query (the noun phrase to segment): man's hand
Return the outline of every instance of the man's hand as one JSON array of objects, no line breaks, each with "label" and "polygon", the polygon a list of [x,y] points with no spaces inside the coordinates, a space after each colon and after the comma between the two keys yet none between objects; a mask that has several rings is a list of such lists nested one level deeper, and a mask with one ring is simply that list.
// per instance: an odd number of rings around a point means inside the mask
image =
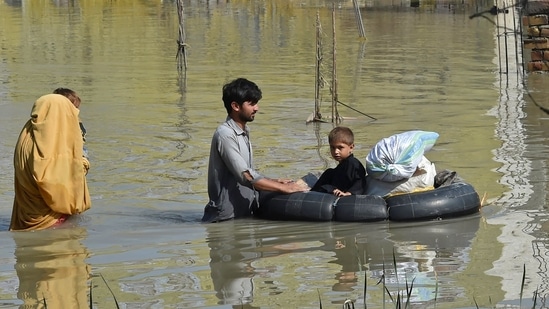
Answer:
[{"label": "man's hand", "polygon": [[310,189],[306,184],[305,182],[301,181],[296,182],[292,181],[291,182],[285,183],[283,185],[283,192],[289,194],[289,193],[300,192],[305,192],[310,190]]},{"label": "man's hand", "polygon": [[289,183],[294,182],[292,179],[288,179],[280,178],[275,180],[280,183],[285,184]]}]

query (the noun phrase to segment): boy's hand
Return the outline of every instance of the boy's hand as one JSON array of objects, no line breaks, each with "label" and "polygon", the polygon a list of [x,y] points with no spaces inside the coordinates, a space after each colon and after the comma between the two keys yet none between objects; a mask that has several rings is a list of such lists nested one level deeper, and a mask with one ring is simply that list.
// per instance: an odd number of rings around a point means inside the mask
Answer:
[{"label": "boy's hand", "polygon": [[338,197],[347,196],[353,195],[349,192],[344,192],[338,189],[334,189],[333,194]]}]

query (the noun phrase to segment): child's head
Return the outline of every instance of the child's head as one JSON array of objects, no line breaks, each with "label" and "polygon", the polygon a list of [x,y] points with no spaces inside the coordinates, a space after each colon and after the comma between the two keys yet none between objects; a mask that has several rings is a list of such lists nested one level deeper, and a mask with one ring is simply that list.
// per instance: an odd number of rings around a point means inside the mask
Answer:
[{"label": "child's head", "polygon": [[68,98],[73,104],[78,109],[81,103],[81,99],[80,98],[75,91],[72,90],[67,88],[58,88],[53,91],[54,94],[59,94],[64,96]]},{"label": "child's head", "polygon": [[339,162],[346,159],[351,155],[354,148],[354,135],[351,129],[345,127],[337,126],[329,133],[328,138],[330,146],[330,151],[332,156],[335,160]]}]

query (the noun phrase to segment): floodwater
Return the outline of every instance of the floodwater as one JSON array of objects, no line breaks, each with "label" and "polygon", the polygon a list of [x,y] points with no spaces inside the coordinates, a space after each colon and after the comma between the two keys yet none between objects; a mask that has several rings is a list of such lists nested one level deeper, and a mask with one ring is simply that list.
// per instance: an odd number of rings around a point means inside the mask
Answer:
[{"label": "floodwater", "polygon": [[[52,1],[8,0],[0,2],[0,263],[0,308],[40,308],[45,298],[48,308],[88,308],[90,289],[95,308],[115,308],[115,299],[122,308],[337,308],[350,299],[359,307],[380,308],[395,306],[379,282],[383,277],[388,291],[408,298],[414,308],[515,308],[533,305],[532,296],[537,292],[536,307],[541,309],[549,292],[546,258],[549,254],[547,217],[549,117],[539,106],[549,106],[549,75],[522,72],[514,36],[495,25],[517,28],[514,13],[470,19],[468,15],[491,8],[493,2],[425,2],[393,1],[359,1],[365,38],[360,38],[352,1],[336,1],[333,31],[331,1],[185,1],[184,24],[188,67],[183,75],[177,69],[178,14],[174,1]],[[486,203],[479,214],[455,219],[425,222],[331,223],[285,222],[250,219],[207,225],[199,223],[206,200],[207,158],[211,134],[226,115],[221,100],[221,86],[228,80],[243,76],[255,81],[264,90],[259,113],[251,126],[257,168],[267,176],[296,178],[332,166],[326,137],[333,123],[305,124],[314,107],[317,13],[322,29],[322,75],[328,84],[321,90],[321,114],[331,115],[329,85],[336,74],[338,100],[351,108],[339,104],[339,113],[356,135],[355,155],[363,160],[377,140],[405,130],[420,129],[440,133],[436,146],[426,155],[438,168],[455,170],[475,187]],[[88,212],[70,220],[66,227],[52,231],[8,232],[13,196],[12,156],[14,144],[36,98],[61,86],[72,88],[82,96],[81,117],[88,131],[87,142],[92,164],[88,178],[93,204]],[[333,32],[336,38],[336,70],[332,65]]]}]

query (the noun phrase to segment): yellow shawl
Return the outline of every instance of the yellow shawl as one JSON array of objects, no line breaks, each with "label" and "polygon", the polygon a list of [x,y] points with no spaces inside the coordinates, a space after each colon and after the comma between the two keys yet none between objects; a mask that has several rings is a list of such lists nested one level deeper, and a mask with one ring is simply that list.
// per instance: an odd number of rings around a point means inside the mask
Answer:
[{"label": "yellow shawl", "polygon": [[89,163],[83,156],[83,142],[79,125],[79,111],[65,96],[54,94],[50,94],[40,97],[34,104],[31,113],[31,119],[26,123],[21,132],[14,152],[14,181],[15,193],[10,230],[31,230],[48,228],[55,224],[57,220],[65,215],[71,215],[80,213],[90,208],[91,202],[86,180],[86,176]]}]

